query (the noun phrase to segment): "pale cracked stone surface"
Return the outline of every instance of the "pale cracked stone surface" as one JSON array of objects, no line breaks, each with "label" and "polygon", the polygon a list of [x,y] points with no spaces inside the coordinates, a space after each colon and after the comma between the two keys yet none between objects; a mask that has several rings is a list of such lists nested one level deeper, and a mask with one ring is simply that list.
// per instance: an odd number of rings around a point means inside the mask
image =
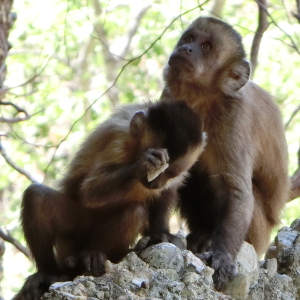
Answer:
[{"label": "pale cracked stone surface", "polygon": [[129,253],[120,263],[110,265],[109,272],[100,277],[80,276],[69,282],[56,283],[51,286],[49,292],[42,297],[43,300],[105,300],[156,300],[160,299],[167,300],[220,300],[224,299],[249,300],[300,300],[300,219],[296,219],[289,227],[285,227],[280,230],[272,246],[272,254],[269,258],[259,262],[252,246],[244,242],[236,258],[236,263],[239,273],[229,284],[225,291],[227,295],[217,292],[214,288],[212,276],[214,271],[191,252],[187,250],[181,250],[172,244],[164,243],[148,247],[137,256],[134,252]]}]

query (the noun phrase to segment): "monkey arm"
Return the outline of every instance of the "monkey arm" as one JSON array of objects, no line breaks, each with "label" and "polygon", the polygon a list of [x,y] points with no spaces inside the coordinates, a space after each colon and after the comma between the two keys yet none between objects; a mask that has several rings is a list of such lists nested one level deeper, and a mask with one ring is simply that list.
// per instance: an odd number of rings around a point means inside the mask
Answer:
[{"label": "monkey arm", "polygon": [[149,204],[149,234],[150,238],[147,247],[151,245],[156,244],[163,242],[167,242],[172,243],[181,249],[185,249],[186,247],[180,238],[174,235],[169,232],[169,223],[171,211],[175,206],[178,200],[178,195],[176,187],[175,189],[167,189],[162,192],[161,196],[156,199],[153,199]]},{"label": "monkey arm", "polygon": [[169,233],[169,222],[170,214],[172,209],[176,205],[178,198],[176,189],[167,189],[162,192],[161,196],[156,199],[153,199],[149,204],[149,231],[150,239],[154,238],[162,233]]},{"label": "monkey arm", "polygon": [[152,181],[148,183],[147,178],[147,173],[160,169],[169,159],[166,149],[161,149],[149,148],[140,154],[139,158],[132,163],[124,164],[117,164],[113,163],[104,165],[99,164],[93,167],[82,183],[81,191],[85,205],[92,207],[106,207],[118,204],[125,204],[129,201],[145,201],[152,193],[157,194],[154,189],[161,189],[168,180],[163,180],[162,176],[160,175]]},{"label": "monkey arm", "polygon": [[222,249],[222,248],[230,254],[233,260],[241,245],[245,238],[250,224],[253,212],[254,202],[252,191],[251,175],[247,176],[247,174],[234,174],[228,173],[226,174],[221,174],[219,180],[215,180],[212,185],[217,192],[217,196],[218,200],[221,204],[218,221],[212,239],[212,247],[218,249]]},{"label": "monkey arm", "polygon": [[217,200],[220,204],[219,214],[216,225],[213,232],[210,257],[212,266],[215,270],[213,277],[216,285],[216,289],[223,290],[230,278],[236,274],[236,270],[234,262],[235,257],[241,246],[246,236],[253,215],[254,199],[252,192],[251,171],[251,161],[244,156],[244,160],[240,160],[232,161],[226,171],[215,178],[212,183],[214,189],[217,193]]}]

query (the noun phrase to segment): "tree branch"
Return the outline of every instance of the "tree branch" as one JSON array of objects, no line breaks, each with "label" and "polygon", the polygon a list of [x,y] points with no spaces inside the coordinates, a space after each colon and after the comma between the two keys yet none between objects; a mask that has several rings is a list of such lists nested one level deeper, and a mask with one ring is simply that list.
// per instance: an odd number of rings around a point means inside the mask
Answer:
[{"label": "tree branch", "polygon": [[25,247],[18,241],[14,238],[12,236],[8,230],[6,228],[5,231],[0,228],[0,236],[3,240],[12,244],[13,245],[28,258],[31,259],[30,251]]},{"label": "tree branch", "polygon": [[152,5],[147,5],[143,7],[137,12],[136,16],[132,17],[130,24],[127,34],[125,38],[125,41],[123,49],[121,49],[119,54],[117,54],[121,57],[126,57],[128,53],[129,48],[133,38],[135,35],[138,29],[140,24],[143,17],[147,11],[151,6]]},{"label": "tree branch", "polygon": [[49,56],[44,66],[42,66],[40,70],[37,72],[30,78],[24,82],[16,86],[4,88],[0,88],[0,96],[1,96],[11,90],[17,88],[24,86],[31,82],[32,82],[43,73],[46,68],[53,57],[55,56],[59,49],[59,45],[51,56]]},{"label": "tree branch", "polygon": [[291,191],[290,200],[292,200],[296,198],[300,197],[300,147],[299,145],[298,156],[298,168],[294,174],[292,175],[291,180]]},{"label": "tree branch", "polygon": [[300,169],[298,169],[293,175],[291,178],[291,190],[290,201],[295,199],[299,197],[300,197]]},{"label": "tree branch", "polygon": [[297,114],[300,110],[300,104],[293,112],[290,117],[288,121],[287,121],[285,125],[285,128],[286,130],[293,119]]},{"label": "tree branch", "polygon": [[29,173],[25,170],[18,166],[16,164],[7,154],[0,140],[0,152],[2,156],[7,163],[8,164],[14,169],[20,173],[21,174],[28,178],[31,182],[36,183],[38,183],[38,181]]},{"label": "tree branch", "polygon": [[0,117],[0,124],[1,122],[4,123],[15,123],[28,120],[31,117],[27,117],[21,118],[22,117],[12,118],[8,118]]},{"label": "tree branch", "polygon": [[267,8],[263,5],[262,5],[261,1],[257,0],[254,0],[266,13],[271,20],[274,25],[286,35],[289,39],[291,43],[292,44],[288,46],[292,47],[295,51],[296,50],[298,54],[300,54],[300,50],[295,42],[291,36],[283,29],[282,29],[274,19],[270,13],[268,12]]},{"label": "tree branch", "polygon": [[0,122],[10,123],[14,123],[27,120],[31,117],[26,111],[15,104],[11,102],[8,102],[0,101],[0,105],[2,105],[11,106],[15,108],[17,112],[17,114],[21,113],[25,114],[25,117],[21,117],[9,118],[0,117]]},{"label": "tree branch", "polygon": [[[107,81],[110,85],[114,80],[117,75],[117,70],[119,69],[119,65],[121,58],[115,55],[110,52],[108,40],[107,33],[102,23],[100,23],[100,17],[102,13],[102,8],[99,0],[93,0],[94,18],[93,26],[94,30],[102,46],[102,51],[105,62],[106,71],[105,73]],[[117,89],[113,86],[107,91],[107,95],[113,107],[119,104],[119,97]]]},{"label": "tree branch", "polygon": [[300,24],[300,0],[296,0],[296,5],[297,11],[296,13],[292,12],[292,14],[298,21]]},{"label": "tree branch", "polygon": [[262,6],[267,7],[267,1],[265,0],[259,0],[258,7],[259,11],[258,20],[258,26],[255,34],[253,40],[251,50],[251,55],[250,57],[252,65],[252,77],[254,74],[255,70],[258,63],[258,55],[261,42],[264,33],[267,29],[269,25],[269,23],[267,19],[267,15],[266,11],[262,8]]}]

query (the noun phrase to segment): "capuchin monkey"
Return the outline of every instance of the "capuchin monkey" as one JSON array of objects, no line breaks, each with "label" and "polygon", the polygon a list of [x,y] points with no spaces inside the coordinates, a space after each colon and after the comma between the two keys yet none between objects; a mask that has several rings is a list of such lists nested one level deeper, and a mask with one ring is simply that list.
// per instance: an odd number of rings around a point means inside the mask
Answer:
[{"label": "capuchin monkey", "polygon": [[201,118],[189,108],[185,102],[163,102],[124,106],[96,129],[85,141],[70,164],[58,190],[39,184],[31,184],[24,193],[21,214],[21,220],[25,237],[37,266],[37,273],[28,277],[21,291],[15,296],[14,300],[38,300],[54,281],[69,280],[80,274],[99,276],[105,272],[105,260],[117,262],[127,254],[139,234],[149,234],[150,238],[148,245],[163,242],[177,243],[179,238],[169,233],[169,218],[171,210],[177,203],[177,190],[184,180],[190,167],[196,162],[205,145],[205,134],[202,134]]},{"label": "capuchin monkey", "polygon": [[164,70],[165,85],[161,99],[183,100],[201,117],[208,136],[207,146],[197,162],[192,168],[186,184],[179,190],[180,198],[179,207],[182,215],[187,221],[190,232],[187,238],[188,248],[210,262],[215,271],[214,279],[216,290],[223,290],[230,279],[236,272],[234,260],[244,240],[252,244],[260,256],[265,252],[269,244],[270,232],[279,221],[280,213],[288,198],[290,189],[287,164],[288,152],[280,112],[269,94],[250,80],[250,66],[246,59],[241,37],[232,27],[219,19],[208,17],[199,17],[183,33],[173,51]]}]

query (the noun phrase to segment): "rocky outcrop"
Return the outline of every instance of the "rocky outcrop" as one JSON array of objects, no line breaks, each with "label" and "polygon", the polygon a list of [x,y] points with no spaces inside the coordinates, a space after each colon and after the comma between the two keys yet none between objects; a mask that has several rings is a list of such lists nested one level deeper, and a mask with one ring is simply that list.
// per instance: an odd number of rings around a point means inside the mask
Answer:
[{"label": "rocky outcrop", "polygon": [[169,300],[201,300],[238,299],[245,300],[256,300],[260,299],[285,300],[300,299],[300,218],[293,222],[291,226],[282,228],[278,233],[272,246],[268,252],[266,260],[258,261],[256,254],[252,246],[245,242],[236,258],[236,262],[239,273],[229,284],[224,293],[219,293],[214,289],[212,275],[214,271],[188,250],[181,250],[172,244],[163,243],[149,247],[138,256],[133,252],[129,253],[119,264],[113,265],[107,261],[107,268],[109,272],[100,277],[80,276],[71,282],[56,283],[51,286],[49,292],[43,296],[43,300],[61,300],[65,299],[84,300],[95,300],[99,299],[118,300],[155,300],[160,299]]}]

